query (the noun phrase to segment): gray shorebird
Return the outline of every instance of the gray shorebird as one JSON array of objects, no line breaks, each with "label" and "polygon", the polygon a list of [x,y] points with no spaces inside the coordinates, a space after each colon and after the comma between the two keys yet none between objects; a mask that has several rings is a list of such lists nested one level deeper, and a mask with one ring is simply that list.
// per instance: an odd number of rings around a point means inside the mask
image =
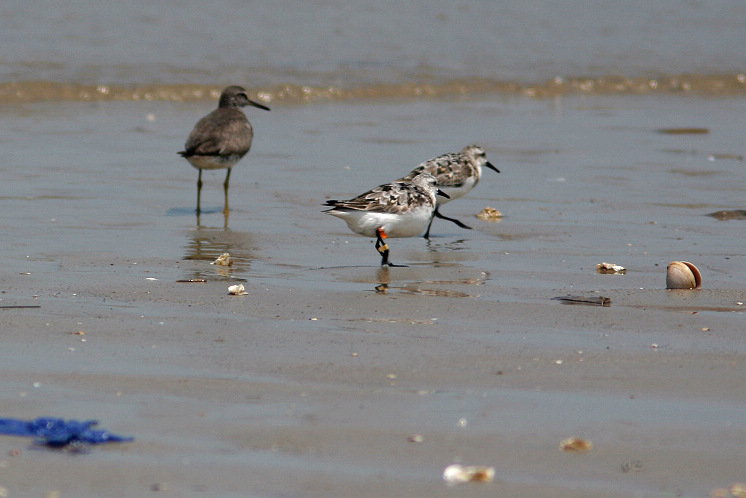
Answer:
[{"label": "gray shorebird", "polygon": [[399,181],[382,185],[349,200],[328,200],[325,205],[332,207],[326,213],[344,220],[353,232],[369,237],[376,237],[376,248],[382,257],[381,266],[399,266],[389,262],[389,249],[384,238],[413,237],[421,234],[429,224],[438,203],[435,195],[449,197],[437,187],[435,178],[429,174],[421,174],[408,181]]},{"label": "gray shorebird", "polygon": [[[457,153],[450,153],[439,156],[424,162],[399,181],[407,181],[422,173],[429,173],[437,179],[437,187],[451,197],[440,201],[441,205],[465,195],[476,186],[481,177],[483,166],[500,173],[498,169],[486,160],[486,154],[483,148],[477,145],[469,145]],[[439,211],[439,206],[436,206],[425,233],[424,237],[429,238],[432,221],[436,217],[450,221],[462,228],[469,229],[471,228],[458,220],[444,216]]]},{"label": "gray shorebird", "polygon": [[249,105],[268,111],[270,108],[249,99],[244,88],[237,86],[228,86],[221,94],[217,109],[205,116],[196,123],[185,144],[186,149],[177,153],[187,159],[192,166],[198,169],[197,194],[197,215],[201,210],[202,169],[228,169],[223,186],[225,196],[224,215],[229,213],[228,189],[232,167],[249,152],[253,137],[252,126],[240,108]]}]

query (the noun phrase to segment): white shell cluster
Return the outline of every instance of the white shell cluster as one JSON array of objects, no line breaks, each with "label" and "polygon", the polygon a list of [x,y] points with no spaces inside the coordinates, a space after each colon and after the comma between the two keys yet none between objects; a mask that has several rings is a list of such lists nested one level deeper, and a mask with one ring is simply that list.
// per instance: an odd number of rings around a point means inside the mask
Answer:
[{"label": "white shell cluster", "polygon": [[684,261],[672,261],[667,268],[667,272],[666,285],[667,289],[691,289],[700,288],[702,283],[702,278],[700,272],[694,264]]}]

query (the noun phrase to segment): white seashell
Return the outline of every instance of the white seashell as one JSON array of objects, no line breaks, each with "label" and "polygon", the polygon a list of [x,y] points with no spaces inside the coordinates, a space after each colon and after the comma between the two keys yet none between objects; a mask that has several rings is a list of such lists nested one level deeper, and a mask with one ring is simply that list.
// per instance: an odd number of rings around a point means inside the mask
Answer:
[{"label": "white seashell", "polygon": [[667,272],[666,285],[667,289],[692,289],[701,287],[702,279],[701,275],[696,266],[689,262],[683,261],[672,261],[667,268]]},{"label": "white seashell", "polygon": [[469,482],[493,482],[495,471],[494,467],[480,466],[465,466],[457,464],[452,464],[445,468],[443,472],[443,480],[448,484],[452,485]]},{"label": "white seashell", "polygon": [[210,264],[221,266],[230,266],[232,265],[230,253],[224,253],[223,254]]},{"label": "white seashell", "polygon": [[245,295],[249,294],[245,290],[244,286],[242,284],[239,284],[235,285],[229,286],[228,291],[230,295]]}]

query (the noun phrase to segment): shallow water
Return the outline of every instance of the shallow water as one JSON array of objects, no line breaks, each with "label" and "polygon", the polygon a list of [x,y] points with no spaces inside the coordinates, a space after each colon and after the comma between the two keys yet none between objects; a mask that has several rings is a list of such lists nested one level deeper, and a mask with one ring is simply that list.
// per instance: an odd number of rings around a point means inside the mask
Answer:
[{"label": "shallow water", "polygon": [[[443,220],[435,220],[431,242],[414,239],[392,241],[392,257],[409,262],[467,263],[494,275],[509,270],[560,274],[595,268],[595,259],[616,260],[640,276],[640,287],[648,287],[653,272],[673,259],[693,259],[713,272],[708,287],[742,287],[738,267],[744,226],[737,220],[720,221],[705,215],[720,210],[741,208],[744,188],[739,181],[743,167],[739,122],[743,107],[741,99],[587,97],[537,101],[526,99],[461,100],[442,102],[390,102],[278,107],[270,113],[250,113],[257,131],[254,148],[236,169],[231,181],[232,212],[227,223],[221,213],[223,172],[206,173],[205,212],[198,222],[194,214],[196,171],[175,154],[193,122],[205,111],[200,104],[140,103],[40,104],[5,107],[2,118],[13,123],[8,135],[1,200],[8,237],[3,238],[3,253],[15,259],[81,251],[109,252],[129,258],[208,259],[228,250],[252,264],[232,270],[235,277],[281,274],[298,276],[313,267],[376,265],[372,241],[350,234],[344,224],[321,213],[325,198],[346,198],[402,175],[423,160],[477,141],[487,149],[489,159],[503,171],[499,175],[487,170],[477,188],[463,200],[445,205],[444,212],[475,227],[466,232]],[[498,223],[488,223],[473,216],[486,206],[496,207],[506,216]],[[705,127],[710,133],[673,135],[659,132],[662,128]],[[294,241],[303,240],[303,251]]]},{"label": "shallow water", "polygon": [[746,43],[742,22],[746,7],[738,0],[717,0],[705,3],[677,1],[661,3],[600,1],[590,7],[582,1],[537,2],[503,5],[488,1],[440,2],[304,2],[280,7],[272,2],[245,3],[229,0],[209,2],[170,0],[156,4],[141,2],[101,6],[89,0],[74,0],[62,6],[47,0],[9,1],[0,19],[0,39],[5,51],[0,63],[0,102],[49,100],[144,99],[205,99],[225,85],[241,83],[268,101],[459,95],[488,91],[511,94],[628,93],[663,91],[744,95],[746,55],[732,49]]}]

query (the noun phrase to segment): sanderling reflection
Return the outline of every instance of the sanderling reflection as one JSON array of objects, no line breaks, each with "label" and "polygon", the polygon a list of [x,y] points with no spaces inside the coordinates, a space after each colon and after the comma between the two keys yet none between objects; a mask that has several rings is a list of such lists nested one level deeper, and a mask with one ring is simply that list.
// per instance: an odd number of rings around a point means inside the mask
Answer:
[{"label": "sanderling reflection", "polygon": [[[436,178],[438,188],[450,196],[450,201],[463,196],[473,189],[480,180],[483,166],[491,169],[499,173],[498,169],[486,160],[486,155],[484,149],[477,145],[468,145],[461,152],[445,154],[426,161],[422,163],[399,181],[407,181],[422,173],[429,173]],[[455,219],[447,217],[441,214],[436,206],[425,233],[424,237],[429,238],[431,224],[434,217],[436,217],[450,221],[462,228],[472,228]],[[449,199],[439,201],[444,205]]]},{"label": "sanderling reflection", "polygon": [[190,134],[185,144],[185,150],[177,153],[188,160],[190,164],[199,170],[197,185],[197,214],[200,215],[200,200],[202,184],[202,169],[227,169],[224,185],[225,202],[224,209],[224,215],[229,213],[228,191],[231,169],[250,149],[253,138],[253,130],[250,123],[240,108],[249,105],[269,111],[269,108],[249,99],[244,88],[237,86],[229,86],[223,90],[219,101],[218,108],[199,120]]},{"label": "sanderling reflection", "polygon": [[325,205],[333,207],[324,212],[344,220],[353,232],[369,237],[376,237],[376,248],[382,256],[381,265],[398,266],[388,261],[389,249],[384,239],[388,238],[413,237],[421,234],[426,228],[431,220],[438,203],[435,195],[448,196],[437,187],[437,180],[431,175],[426,173],[418,175],[407,181],[399,181],[382,185],[349,200],[328,200]]}]

